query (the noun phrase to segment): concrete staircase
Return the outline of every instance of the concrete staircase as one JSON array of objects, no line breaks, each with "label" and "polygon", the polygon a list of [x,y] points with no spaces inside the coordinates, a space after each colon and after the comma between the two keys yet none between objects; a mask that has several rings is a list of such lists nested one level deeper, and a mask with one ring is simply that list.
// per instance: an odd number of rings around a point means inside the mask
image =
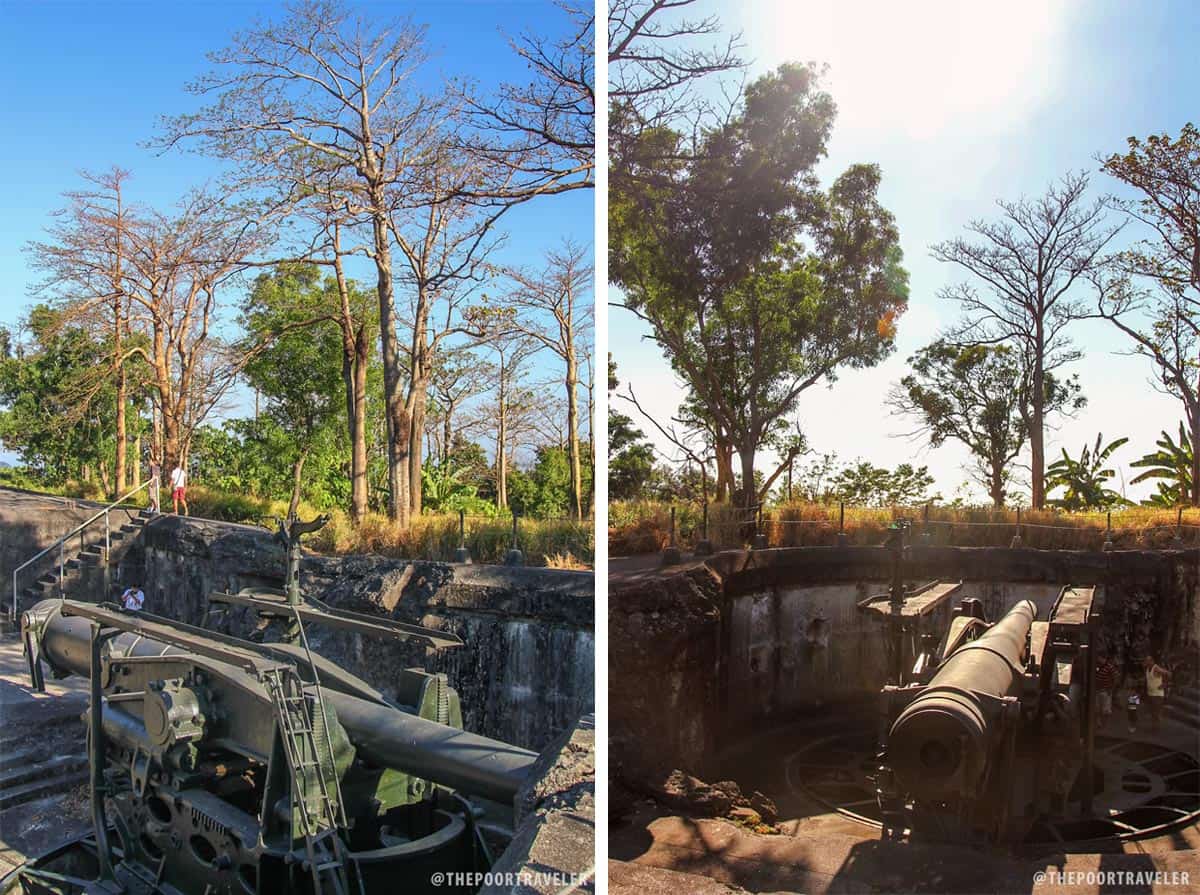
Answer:
[{"label": "concrete staircase", "polygon": [[[108,561],[105,569],[105,553],[102,530],[99,541],[69,555],[63,566],[63,577],[60,588],[58,559],[56,553],[46,557],[46,571],[18,592],[18,618],[11,618],[11,593],[5,594],[0,601],[0,634],[19,630],[19,612],[45,599],[70,596],[83,585],[93,585],[90,589],[93,593],[106,592],[106,599],[115,599],[120,593],[120,582],[114,573],[129,547],[137,539],[145,525],[155,516],[148,510],[129,510],[119,511],[128,513],[127,521],[110,532]],[[109,574],[108,586],[95,587],[95,576],[102,576]]]},{"label": "concrete staircase", "polygon": [[78,754],[48,756],[43,748],[35,747],[13,749],[0,746],[0,812],[18,805],[68,791],[88,780],[88,758],[81,750]]},{"label": "concrete staircase", "polygon": [[1164,705],[1164,715],[1168,718],[1192,729],[1200,732],[1200,686],[1192,685],[1188,686],[1176,686],[1171,688],[1171,692]]}]

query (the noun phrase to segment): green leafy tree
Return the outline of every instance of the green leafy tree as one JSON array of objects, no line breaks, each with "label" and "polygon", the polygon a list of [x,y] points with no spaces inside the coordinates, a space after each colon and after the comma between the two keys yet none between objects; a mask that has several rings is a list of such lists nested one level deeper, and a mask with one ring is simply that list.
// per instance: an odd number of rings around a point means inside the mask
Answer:
[{"label": "green leafy tree", "polygon": [[[572,492],[571,463],[568,451],[559,446],[545,446],[538,448],[534,465],[529,470],[514,470],[510,480],[510,506],[521,515],[542,518],[564,516],[569,512]],[[583,482],[590,484],[591,476],[590,464],[585,463],[583,469]]]},{"label": "green leafy tree", "polygon": [[266,398],[266,413],[289,437],[287,446],[277,457],[291,464],[292,480],[289,514],[296,512],[301,496],[304,466],[321,439],[331,436],[327,429],[339,421],[338,411],[344,408],[344,385],[341,378],[342,352],[341,335],[335,327],[312,321],[323,316],[324,293],[316,267],[287,265],[259,276],[243,306],[243,324],[250,344],[255,346],[254,356],[245,366],[245,378]]},{"label": "green leafy tree", "polygon": [[939,499],[938,495],[929,496],[928,492],[934,481],[926,466],[914,467],[909,463],[900,464],[893,470],[877,466],[867,461],[858,460],[855,464],[846,467],[832,477],[829,484],[832,495],[853,505],[884,506],[911,505]]},{"label": "green leafy tree", "polygon": [[1053,505],[1072,511],[1091,509],[1105,509],[1129,503],[1122,495],[1106,487],[1107,483],[1115,477],[1115,471],[1105,466],[1112,454],[1130,439],[1123,437],[1102,445],[1103,435],[1098,434],[1094,445],[1084,445],[1077,459],[1070,457],[1064,448],[1060,457],[1046,469],[1047,490],[1052,491],[1060,487],[1064,489],[1063,496],[1050,501]]},{"label": "green leafy tree", "polygon": [[495,495],[494,465],[489,459],[483,446],[469,439],[460,431],[453,436],[447,460],[463,471],[464,480],[474,488],[479,496],[494,503]]},{"label": "green leafy tree", "polygon": [[645,490],[651,481],[654,470],[654,451],[651,444],[630,417],[613,409],[612,395],[619,385],[616,373],[616,365],[610,354],[608,361],[608,388],[610,396],[608,415],[608,483],[610,500],[630,500],[645,497]]},{"label": "green leafy tree", "polygon": [[111,383],[97,382],[95,374],[111,355],[110,346],[80,325],[64,324],[62,314],[42,304],[31,309],[25,327],[30,337],[27,344],[16,343],[8,357],[0,362],[0,444],[19,455],[22,463],[35,477],[50,486],[60,486],[72,480],[90,481],[97,474],[106,493],[110,489],[116,410],[116,391]]},{"label": "green leafy tree", "polygon": [[455,460],[448,458],[440,462],[428,463],[423,466],[423,502],[425,508],[435,512],[454,513],[461,511],[468,514],[494,516],[497,509],[490,500],[480,496],[477,485],[472,482],[474,472],[470,466],[458,465]]},{"label": "green leafy tree", "polygon": [[819,88],[817,73],[802,65],[786,65],[747,86],[740,105],[724,124],[705,132],[691,148],[680,134],[659,127],[643,131],[623,161],[630,173],[610,190],[610,275],[624,293],[625,306],[646,322],[674,369],[740,457],[743,499],[749,502],[761,496],[754,483],[756,456],[806,389],[835,379],[839,369],[871,367],[894,350],[895,320],[907,306],[907,282],[893,216],[877,201],[881,172],[873,165],[854,165],[838,177],[828,191],[820,190],[813,170],[825,153],[835,114],[833,100]]},{"label": "green leafy tree", "polygon": [[1188,502],[1194,491],[1192,475],[1195,467],[1195,454],[1193,444],[1183,423],[1180,423],[1177,441],[1164,429],[1156,443],[1158,449],[1131,463],[1131,467],[1145,470],[1132,479],[1131,485],[1147,481],[1156,481],[1157,492],[1142,503],[1151,506],[1174,507]]},{"label": "green leafy tree", "polygon": [[[909,360],[912,372],[903,378],[888,398],[894,410],[918,421],[917,435],[925,438],[934,449],[949,440],[958,441],[972,451],[979,481],[986,486],[995,507],[1003,507],[1012,463],[1024,447],[1029,436],[1030,373],[1012,346],[958,345],[942,338],[919,350]],[[1049,373],[1044,373],[1045,414],[1076,411],[1085,403],[1075,378],[1062,380]]]}]

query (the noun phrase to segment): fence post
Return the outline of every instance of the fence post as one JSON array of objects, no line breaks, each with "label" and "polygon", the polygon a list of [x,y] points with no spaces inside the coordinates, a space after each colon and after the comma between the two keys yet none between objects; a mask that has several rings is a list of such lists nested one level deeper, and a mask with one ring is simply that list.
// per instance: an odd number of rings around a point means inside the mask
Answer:
[{"label": "fence post", "polygon": [[112,597],[112,592],[111,569],[109,560],[111,547],[109,517],[109,511],[106,509],[104,513],[105,529],[105,541],[103,559],[103,568],[102,577],[104,592],[108,597]]},{"label": "fence post", "polygon": [[524,565],[524,556],[518,545],[518,522],[519,514],[514,508],[512,514],[512,539],[511,546],[506,555],[504,560],[504,564],[510,566],[520,566]]},{"label": "fence post", "polygon": [[1182,526],[1183,507],[1182,506],[1178,508],[1177,515],[1176,533],[1173,542],[1173,546],[1180,549],[1183,549]]},{"label": "fence post", "polygon": [[1016,509],[1017,520],[1015,533],[1010,544],[1010,548],[1020,548],[1022,545],[1021,520],[1021,509],[1019,505]]},{"label": "fence post", "polygon": [[763,530],[763,506],[760,502],[756,509],[755,522],[755,534],[752,545],[752,549],[766,549],[768,545],[767,537]]},{"label": "fence post", "polygon": [[923,509],[923,525],[921,539],[922,545],[927,546],[931,544],[932,538],[930,527],[930,516],[931,502],[927,502]]},{"label": "fence post", "polygon": [[465,564],[471,564],[472,560],[469,551],[466,547],[465,542],[465,510],[459,509],[459,526],[460,542],[455,554],[455,562]]},{"label": "fence post", "polygon": [[676,507],[672,504],[671,509],[669,536],[669,543],[662,556],[661,565],[664,566],[679,564],[682,560],[681,554],[678,548],[676,538]]},{"label": "fence post", "polygon": [[837,538],[837,547],[843,547],[847,546],[847,538],[844,527],[845,505],[843,500],[839,500],[839,524]]},{"label": "fence post", "polygon": [[714,552],[712,543],[709,538],[708,527],[708,502],[705,497],[702,504],[702,536],[695,546],[694,551],[694,556],[706,556],[710,555]]},{"label": "fence post", "polygon": [[1111,552],[1114,548],[1114,544],[1112,540],[1111,517],[1111,511],[1108,511],[1106,515],[1107,520],[1106,525],[1105,541],[1103,542],[1102,549],[1105,552]]}]

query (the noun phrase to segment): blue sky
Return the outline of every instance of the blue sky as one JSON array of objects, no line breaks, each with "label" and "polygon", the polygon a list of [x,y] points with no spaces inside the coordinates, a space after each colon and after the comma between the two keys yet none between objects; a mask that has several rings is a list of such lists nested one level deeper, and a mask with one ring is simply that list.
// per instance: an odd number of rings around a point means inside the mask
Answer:
[{"label": "blue sky", "polygon": [[[911,459],[929,466],[944,497],[951,498],[965,478],[966,451],[949,445],[932,452],[897,435],[908,430],[903,421],[889,416],[883,400],[891,384],[905,374],[905,359],[956,317],[954,306],[936,299],[937,291],[960,276],[928,255],[930,244],[958,235],[968,219],[995,215],[994,200],[1037,194],[1067,170],[1096,169],[1095,155],[1123,150],[1127,136],[1179,131],[1184,123],[1200,119],[1200,4],[1185,2],[1017,2],[990,4],[948,2],[875,3],[760,0],[754,3],[708,3],[731,31],[742,30],[753,75],[791,60],[829,63],[828,88],[840,108],[828,158],[818,170],[826,183],[853,162],[876,162],[883,168],[882,201],[896,214],[911,281],[910,310],[899,320],[898,351],[874,370],[844,373],[832,389],[814,388],[803,396],[798,413],[814,449],[891,466]],[[1063,445],[1074,455],[1101,430],[1107,438],[1128,434],[1132,440],[1114,456],[1124,478],[1131,478],[1127,464],[1149,450],[1161,428],[1175,429],[1181,417],[1176,402],[1151,390],[1149,361],[1121,355],[1127,346],[1108,323],[1083,321],[1072,331],[1086,355],[1070,369],[1079,375],[1090,406],[1074,420],[1065,421],[1047,440],[1051,459]],[[674,412],[679,393],[660,385],[671,373],[632,315],[616,309],[610,319],[610,344],[622,380],[632,380],[644,405],[664,416]],[[1107,176],[1093,172],[1094,194],[1116,188]],[[1128,496],[1141,498],[1152,489],[1133,485]]]},{"label": "blue sky", "polygon": [[[64,191],[80,186],[77,171],[121,165],[134,173],[127,189],[132,199],[167,207],[185,190],[217,176],[220,170],[212,160],[179,150],[161,156],[139,145],[154,135],[158,116],[192,110],[197,100],[184,91],[184,85],[207,68],[205,53],[225,46],[230,36],[259,18],[272,19],[282,11],[282,4],[255,2],[39,2],[0,0],[0,107],[5,109],[8,136],[0,145],[0,321],[14,324],[29,303],[28,290],[38,277],[27,268],[21,246],[40,237]],[[426,45],[432,56],[429,73],[471,78],[483,85],[527,79],[525,66],[509,48],[506,35],[565,32],[565,20],[547,0],[419,0],[415,2],[357,3],[370,17],[384,19],[407,16],[428,26]],[[545,251],[560,245],[564,235],[590,247],[593,229],[593,190],[547,198],[516,209],[506,217],[507,244],[498,257],[502,262],[540,268]],[[544,355],[540,362],[548,374],[553,361]],[[369,281],[368,270],[357,275]]]}]

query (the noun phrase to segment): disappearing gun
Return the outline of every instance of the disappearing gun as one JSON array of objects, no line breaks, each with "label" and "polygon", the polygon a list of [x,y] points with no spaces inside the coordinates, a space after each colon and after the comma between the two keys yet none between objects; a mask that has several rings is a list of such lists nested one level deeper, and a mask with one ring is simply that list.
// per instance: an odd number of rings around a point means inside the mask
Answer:
[{"label": "disappearing gun", "polygon": [[1021,599],[993,624],[986,619],[980,600],[967,598],[956,607],[939,643],[917,656],[903,682],[887,685],[882,692],[882,747],[876,787],[886,837],[905,836],[947,840],[1020,841],[1040,816],[1062,812],[1070,795],[1084,814],[1090,812],[1092,793],[1092,633],[1096,610],[1095,588],[1062,589],[1047,621],[1038,621],[1036,605]]}]

